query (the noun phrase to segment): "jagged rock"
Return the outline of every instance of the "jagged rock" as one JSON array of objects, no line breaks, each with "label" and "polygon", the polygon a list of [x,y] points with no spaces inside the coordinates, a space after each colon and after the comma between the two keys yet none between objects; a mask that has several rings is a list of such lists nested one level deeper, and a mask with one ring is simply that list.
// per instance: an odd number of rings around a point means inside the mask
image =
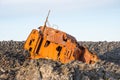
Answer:
[{"label": "jagged rock", "polygon": [[18,42],[20,41],[1,41],[0,44],[0,80],[119,80],[120,78],[120,42],[105,42],[107,41],[101,42],[79,42],[81,46],[82,45],[88,47],[90,51],[98,53],[97,54],[101,60],[97,63],[89,65],[81,62],[79,61],[73,61],[69,63],[65,64],[63,64],[59,62],[44,59],[32,60],[27,59],[29,56],[28,52],[23,49],[23,45],[24,41]]}]

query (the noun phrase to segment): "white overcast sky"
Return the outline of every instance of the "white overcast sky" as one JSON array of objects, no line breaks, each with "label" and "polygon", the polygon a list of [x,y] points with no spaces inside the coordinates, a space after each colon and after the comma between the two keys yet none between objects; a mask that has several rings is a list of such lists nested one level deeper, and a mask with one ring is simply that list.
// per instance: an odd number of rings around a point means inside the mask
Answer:
[{"label": "white overcast sky", "polygon": [[49,24],[53,27],[63,31],[72,35],[78,40],[81,41],[120,41],[120,0],[0,0],[0,41],[5,40],[18,40],[16,41],[26,40],[27,36],[28,36],[32,29],[38,28],[39,26],[43,25],[49,9],[51,12],[49,18]]}]

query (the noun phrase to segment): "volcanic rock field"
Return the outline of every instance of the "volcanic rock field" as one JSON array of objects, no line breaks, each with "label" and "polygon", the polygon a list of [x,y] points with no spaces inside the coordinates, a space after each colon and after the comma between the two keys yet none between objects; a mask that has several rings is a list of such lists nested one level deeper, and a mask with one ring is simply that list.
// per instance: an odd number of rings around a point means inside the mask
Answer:
[{"label": "volcanic rock field", "polygon": [[29,55],[29,53],[23,49],[23,47],[24,41],[0,41],[0,80],[120,80],[120,42],[109,42],[105,41],[99,42],[79,42],[79,44],[87,47],[92,52],[94,52],[99,56],[100,60],[100,61],[94,64],[90,64],[90,65],[83,63],[79,61],[73,61],[69,63],[65,64],[63,64],[59,62],[54,61],[45,59],[31,60],[28,59]]}]

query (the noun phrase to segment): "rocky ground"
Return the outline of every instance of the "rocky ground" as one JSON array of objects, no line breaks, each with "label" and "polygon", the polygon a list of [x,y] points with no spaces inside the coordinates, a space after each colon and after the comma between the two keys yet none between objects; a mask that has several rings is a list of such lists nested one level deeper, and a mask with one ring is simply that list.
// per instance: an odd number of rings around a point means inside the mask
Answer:
[{"label": "rocky ground", "polygon": [[1,41],[0,44],[0,80],[120,80],[120,42],[105,42],[107,41],[101,42],[79,42],[81,46],[82,45],[88,47],[90,51],[97,53],[97,54],[101,60],[101,61],[95,64],[90,65],[83,63],[79,61],[73,61],[67,64],[61,64],[60,62],[56,62],[51,60],[42,59],[36,60],[31,60],[27,59],[28,57],[29,56],[27,51],[23,50],[23,46],[24,42],[22,40],[21,42],[15,41]]}]

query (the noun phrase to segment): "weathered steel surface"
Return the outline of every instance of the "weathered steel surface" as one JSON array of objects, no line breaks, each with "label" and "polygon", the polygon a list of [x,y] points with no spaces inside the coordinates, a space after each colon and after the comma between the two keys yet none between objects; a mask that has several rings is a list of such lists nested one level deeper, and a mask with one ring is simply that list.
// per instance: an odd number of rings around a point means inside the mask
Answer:
[{"label": "weathered steel surface", "polygon": [[[59,30],[54,29],[46,26],[45,27],[43,26],[42,28],[42,26],[38,29],[40,30],[32,30],[32,31],[25,43],[24,48],[30,52],[31,58],[32,59],[45,58],[52,59],[56,61],[59,61],[63,63],[67,63],[73,60],[77,60],[85,62],[90,64],[93,63],[94,63],[99,60],[96,54],[91,53],[88,49],[82,46],[79,46],[79,45],[74,37],[66,33]],[[44,28],[44,32],[43,30]]]}]

